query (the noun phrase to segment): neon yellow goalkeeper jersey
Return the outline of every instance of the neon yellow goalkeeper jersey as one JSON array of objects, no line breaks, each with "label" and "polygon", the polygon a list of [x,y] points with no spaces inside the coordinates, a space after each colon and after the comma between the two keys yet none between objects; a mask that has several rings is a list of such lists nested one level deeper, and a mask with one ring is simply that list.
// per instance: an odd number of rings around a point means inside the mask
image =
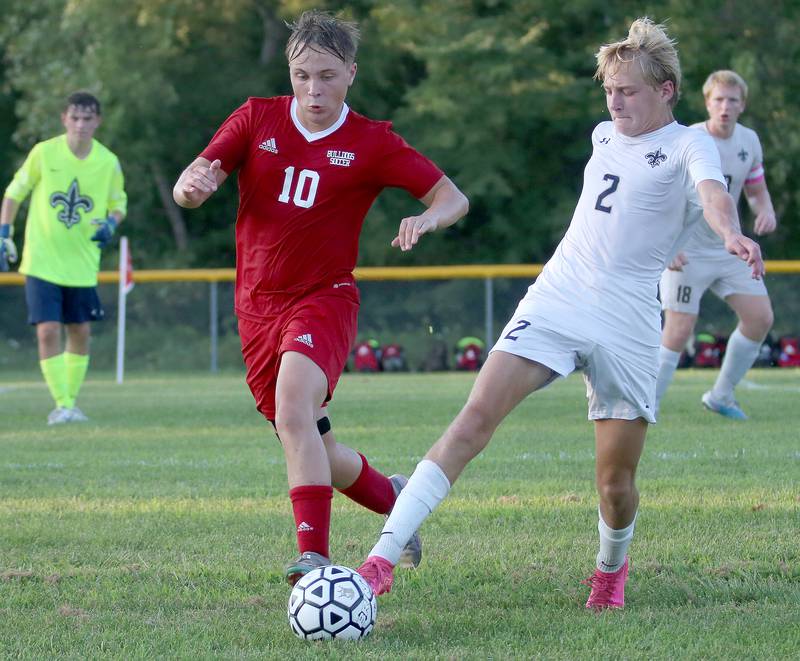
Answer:
[{"label": "neon yellow goalkeeper jersey", "polygon": [[100,260],[100,250],[90,238],[98,228],[92,221],[105,219],[111,211],[126,212],[127,204],[122,171],[117,156],[94,139],[89,155],[83,159],[77,158],[69,148],[65,134],[36,144],[5,191],[5,196],[21,203],[30,193],[31,198],[27,219],[20,272],[63,286],[83,287],[96,286]]}]

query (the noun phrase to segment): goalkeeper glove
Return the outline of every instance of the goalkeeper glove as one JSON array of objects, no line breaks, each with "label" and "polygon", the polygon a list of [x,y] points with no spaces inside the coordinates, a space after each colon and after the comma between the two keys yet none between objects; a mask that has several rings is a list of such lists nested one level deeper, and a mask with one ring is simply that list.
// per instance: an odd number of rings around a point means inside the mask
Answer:
[{"label": "goalkeeper glove", "polygon": [[110,216],[103,220],[95,220],[91,222],[99,227],[91,238],[91,240],[97,243],[98,248],[102,249],[106,247],[111,240],[117,226],[117,221],[112,217]]},{"label": "goalkeeper glove", "polygon": [[18,257],[17,250],[15,245],[10,237],[12,227],[8,224],[2,224],[0,227],[0,271],[9,271],[9,263],[15,263]]}]

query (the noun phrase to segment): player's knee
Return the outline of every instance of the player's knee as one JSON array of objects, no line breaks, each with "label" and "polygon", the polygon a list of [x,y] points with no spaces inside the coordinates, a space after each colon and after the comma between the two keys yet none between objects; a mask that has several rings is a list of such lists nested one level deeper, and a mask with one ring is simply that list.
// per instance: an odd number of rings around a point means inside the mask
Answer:
[{"label": "player's knee", "polygon": [[771,305],[768,305],[763,313],[761,317],[762,331],[762,335],[765,336],[769,332],[773,325],[774,321],[774,314]]},{"label": "player's knee", "polygon": [[[275,419],[270,421],[275,429],[277,435],[280,439],[289,438],[291,439],[306,435],[308,430],[308,417],[303,410],[296,407],[288,407],[282,406],[276,413]],[[325,416],[316,420],[316,427],[319,434],[323,437],[332,429],[329,417]]]},{"label": "player's knee", "polygon": [[623,509],[629,505],[632,499],[636,498],[637,494],[633,478],[627,473],[604,477],[599,477],[597,481],[597,490],[601,500],[604,504],[613,509]]},{"label": "player's knee", "polygon": [[284,444],[288,444],[295,445],[308,435],[308,432],[311,427],[308,414],[296,407],[287,406],[289,407],[280,407],[276,413],[274,425],[278,436]]},{"label": "player's knee", "polygon": [[66,333],[68,337],[80,341],[88,341],[91,331],[91,325],[87,322],[73,324],[71,323],[65,324]]},{"label": "player's knee", "polygon": [[740,317],[740,328],[742,333],[749,338],[757,341],[763,339],[771,329],[774,322],[774,312],[769,304],[756,314]]},{"label": "player's knee", "polygon": [[59,324],[51,323],[42,323],[37,325],[36,332],[38,341],[48,344],[55,342],[59,342],[61,333],[60,326]]},{"label": "player's knee", "polygon": [[497,425],[494,414],[490,408],[478,400],[469,400],[454,422],[454,429],[462,441],[485,445],[493,433]]}]

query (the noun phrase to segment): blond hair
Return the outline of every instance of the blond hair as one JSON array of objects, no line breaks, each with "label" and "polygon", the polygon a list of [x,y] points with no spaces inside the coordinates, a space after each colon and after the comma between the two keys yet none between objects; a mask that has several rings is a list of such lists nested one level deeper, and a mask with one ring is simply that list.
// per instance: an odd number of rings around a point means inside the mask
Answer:
[{"label": "blond hair", "polygon": [[637,62],[645,82],[651,87],[656,88],[666,81],[673,81],[674,93],[669,102],[671,108],[675,106],[680,95],[681,70],[675,41],[668,36],[663,25],[654,23],[651,19],[645,17],[634,20],[631,25],[626,39],[615,43],[603,45],[596,54],[597,64],[595,78],[602,81],[618,69],[621,64]]},{"label": "blond hair", "polygon": [[712,90],[715,85],[732,86],[737,86],[741,89],[742,101],[746,101],[748,96],[748,86],[742,77],[737,73],[731,70],[719,70],[710,74],[703,85],[702,90],[704,96],[707,100]]}]

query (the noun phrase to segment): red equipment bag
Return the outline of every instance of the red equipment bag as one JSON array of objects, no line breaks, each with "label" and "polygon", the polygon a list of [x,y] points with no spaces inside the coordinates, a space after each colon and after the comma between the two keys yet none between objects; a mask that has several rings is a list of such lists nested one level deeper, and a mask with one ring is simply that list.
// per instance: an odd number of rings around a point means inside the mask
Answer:
[{"label": "red equipment bag", "polygon": [[788,336],[784,336],[779,339],[779,354],[777,363],[779,367],[800,367],[800,338]]},{"label": "red equipment bag", "polygon": [[380,368],[378,353],[374,346],[368,341],[363,341],[356,344],[353,351],[354,359],[354,370],[360,372],[377,372]]}]

